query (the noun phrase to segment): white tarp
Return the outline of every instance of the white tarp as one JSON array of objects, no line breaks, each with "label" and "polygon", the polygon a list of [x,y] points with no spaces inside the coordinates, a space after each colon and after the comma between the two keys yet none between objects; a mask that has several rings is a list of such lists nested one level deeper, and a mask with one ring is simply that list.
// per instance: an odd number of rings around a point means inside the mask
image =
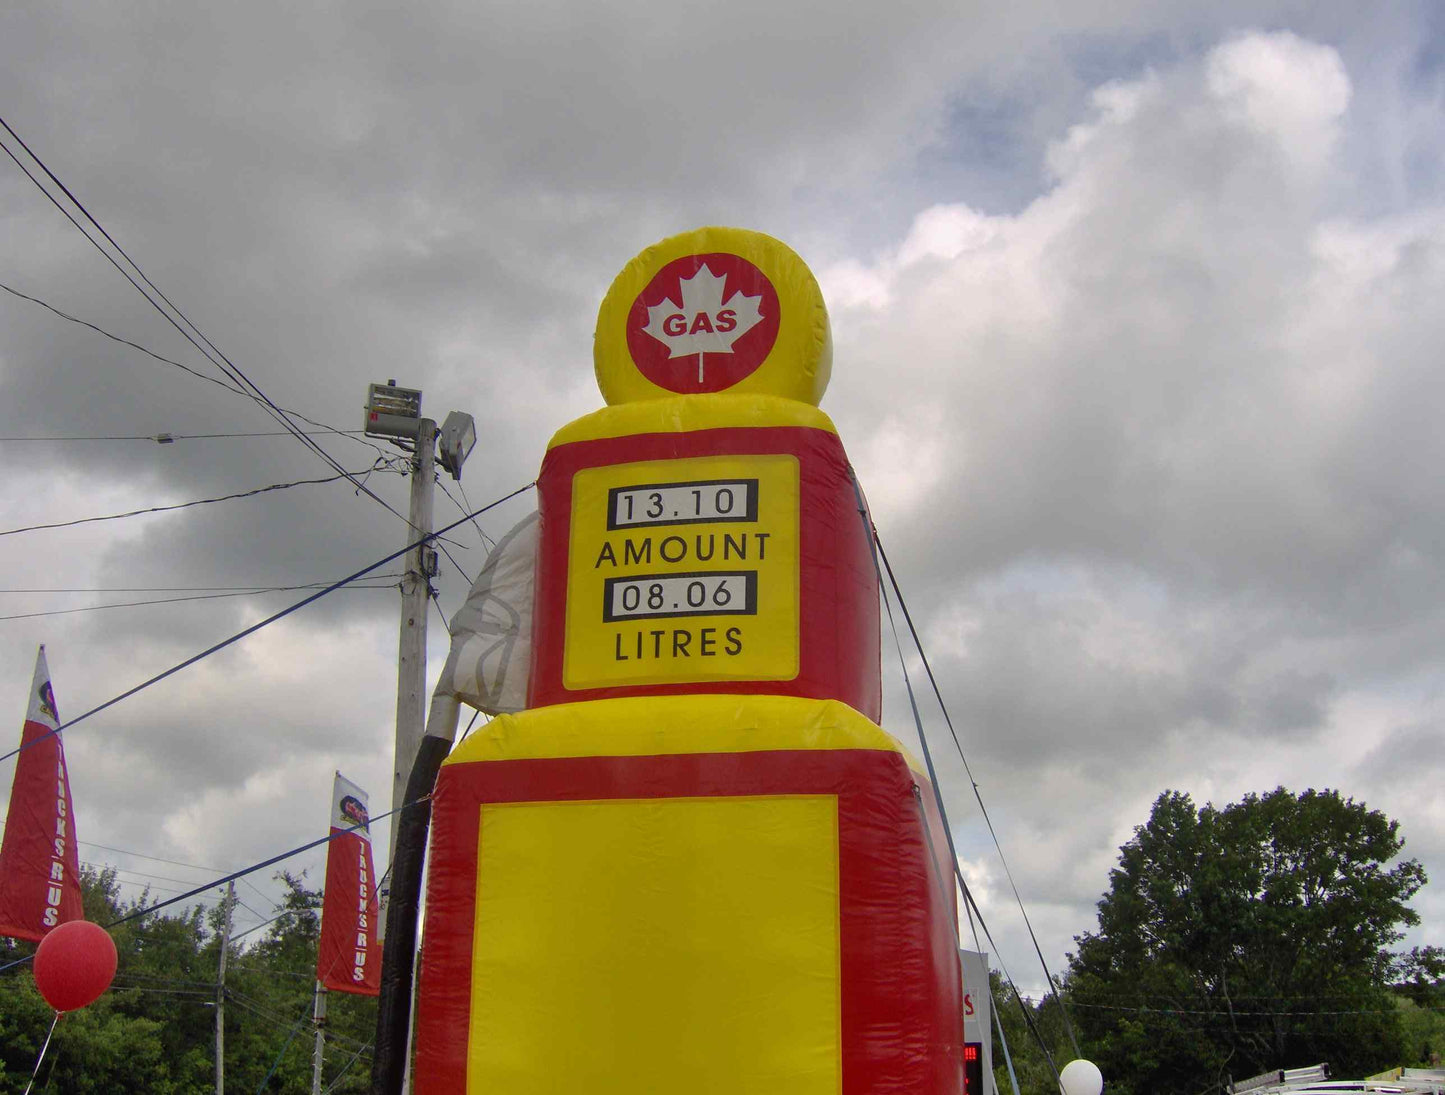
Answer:
[{"label": "white tarp", "polygon": [[451,647],[436,690],[438,695],[451,695],[491,715],[518,712],[526,707],[531,641],[535,567],[539,538],[539,514],[534,511],[504,536],[490,554],[467,599],[450,622]]}]

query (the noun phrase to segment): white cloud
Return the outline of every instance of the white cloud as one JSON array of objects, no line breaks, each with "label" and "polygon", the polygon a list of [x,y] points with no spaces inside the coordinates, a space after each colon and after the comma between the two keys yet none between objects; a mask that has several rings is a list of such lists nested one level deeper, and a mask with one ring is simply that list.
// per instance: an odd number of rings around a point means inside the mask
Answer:
[{"label": "white cloud", "polygon": [[[210,336],[279,402],[350,429],[368,382],[392,377],[425,389],[428,411],[471,410],[481,427],[464,486],[477,504],[530,481],[552,430],[599,405],[589,363],[595,307],[614,272],[648,242],[702,222],[741,223],[780,235],[818,267],[835,323],[835,376],[826,402],[854,459],[1046,951],[1056,960],[1091,919],[1116,849],[1165,786],[1224,801],[1281,782],[1337,785],[1402,818],[1407,839],[1438,875],[1444,865],[1429,738],[1439,730],[1438,666],[1445,651],[1445,517],[1436,488],[1445,400],[1439,69],[1419,49],[1431,37],[1415,9],[1252,3],[877,7],[436,7],[399,14],[248,7],[138,18],[77,1],[0,15],[0,96],[12,121]],[[395,593],[338,595],[80,726],[70,738],[83,832],[147,853],[232,865],[307,840],[322,823],[332,767],[341,767],[386,805],[394,683]],[[234,585],[335,579],[401,545],[402,523],[334,483],[162,518],[0,540],[11,585]],[[274,430],[252,405],[5,295],[3,435]],[[190,498],[321,474],[320,463],[287,438],[182,444],[6,447],[5,526]],[[0,683],[20,702],[38,637],[48,639],[62,712],[89,708],[258,618],[250,601],[50,617],[2,633]],[[5,280],[163,353],[207,368],[14,172],[0,176],[0,242],[13,265]],[[933,738],[966,860],[1016,974],[1031,961],[957,761]],[[379,474],[369,485],[404,510],[407,483]],[[351,441],[324,441],[352,468],[375,455]],[[889,725],[912,724],[890,667]],[[496,536],[531,502],[525,498],[481,522]],[[482,555],[469,527],[453,551],[473,571]],[[1420,904],[1437,936],[1445,908],[1427,893]],[[446,570],[440,596],[452,608],[464,583]]]},{"label": "white cloud", "polygon": [[[1442,511],[1424,470],[1439,465],[1444,394],[1435,353],[1445,331],[1432,300],[1445,288],[1440,209],[1424,207],[1382,215],[1351,213],[1336,202],[1353,184],[1339,153],[1350,117],[1351,82],[1336,50],[1288,33],[1234,35],[1198,60],[1109,83],[1093,94],[1092,113],[1051,148],[1052,188],[1012,215],[987,215],[960,203],[925,209],[898,244],[867,263],[841,264],[829,271],[845,289],[835,310],[842,343],[890,385],[844,387],[837,415],[894,554],[931,623],[932,655],[987,796],[1030,841],[1015,866],[1038,900],[1071,894],[1074,932],[1088,927],[1086,894],[1101,892],[1115,850],[1165,786],[1224,801],[1277,785],[1341,786],[1421,831],[1411,849],[1434,856],[1436,822],[1423,800],[1378,778],[1380,741],[1419,741],[1392,728],[1421,717],[1413,700],[1386,718],[1371,716],[1375,696],[1443,655],[1440,543]],[[956,764],[944,784],[966,788]]]}]

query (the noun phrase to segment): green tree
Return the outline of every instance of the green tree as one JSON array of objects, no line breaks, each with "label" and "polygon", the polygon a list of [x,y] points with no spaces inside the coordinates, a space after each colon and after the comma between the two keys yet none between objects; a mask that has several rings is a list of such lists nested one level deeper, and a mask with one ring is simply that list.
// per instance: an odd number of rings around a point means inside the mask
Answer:
[{"label": "green tree", "polygon": [[[1074,1057],[1057,999],[1051,994],[1038,1003],[1027,997],[1020,998],[997,970],[990,970],[990,983],[994,1007],[1007,1040],[1007,1048],[1022,1095],[1051,1095],[1059,1090],[1055,1071]],[[997,1090],[1006,1093],[1012,1091],[1003,1046],[996,1026],[992,1034],[994,1074]]]},{"label": "green tree", "polygon": [[[238,1090],[305,1093],[311,1090],[313,1031],[312,1021],[322,894],[305,886],[305,877],[282,872],[275,877],[285,888],[280,914],[260,941],[243,952],[233,954],[228,975],[227,1044],[227,1076],[234,1077]],[[375,1033],[375,999],[344,993],[330,993],[327,1007],[325,1084],[337,1095],[365,1091],[369,1083],[369,1045]],[[212,948],[212,967],[218,956]],[[341,1072],[354,1057],[356,1062]]]},{"label": "green tree", "polygon": [[1225,806],[1196,808],[1189,795],[1168,790],[1156,800],[1149,819],[1123,847],[1100,906],[1098,931],[1075,938],[1079,949],[1071,958],[1069,994],[1073,1014],[1113,1091],[1198,1093],[1217,1090],[1232,1077],[1327,1061],[1338,1074],[1365,1074],[1399,1063],[1406,1048],[1399,1008],[1390,988],[1402,962],[1389,949],[1418,918],[1406,903],[1427,880],[1416,860],[1396,861],[1404,845],[1396,822],[1332,790],[1292,793],[1281,788]]},{"label": "green tree", "polygon": [[[67,1014],[58,1022],[36,1088],[87,1095],[142,1091],[163,1095],[179,1095],[190,1090],[177,1085],[163,1017],[150,1013],[146,996],[129,984],[156,985],[169,983],[168,971],[162,981],[133,980],[130,975],[139,968],[138,957],[151,933],[135,921],[112,930],[118,953],[117,986],[88,1007]],[[36,948],[33,944],[4,939],[0,944],[0,966],[11,965],[0,976],[0,1094],[23,1092],[55,1014],[36,990],[29,960]],[[83,870],[81,880],[86,918],[106,924],[133,910],[120,905],[114,871]],[[158,934],[163,934],[171,922],[156,916]]]},{"label": "green tree", "polygon": [[[128,903],[121,900],[114,870],[83,871],[82,888],[87,919],[107,925],[117,948],[117,971],[112,987],[90,1006],[65,1015],[58,1024],[34,1090],[92,1095],[206,1095],[214,1090],[214,998],[220,939],[220,914],[193,907],[126,918],[151,904],[147,893]],[[261,939],[233,940],[228,953],[226,1025],[226,1073],[228,1089],[306,1095],[311,1089],[313,1030],[310,1020],[319,928],[320,894],[307,888],[303,877],[280,875],[287,891],[279,915]],[[23,1093],[54,1015],[35,988],[31,963],[35,945],[0,937],[0,994],[0,1095]],[[375,1000],[348,994],[330,996],[325,1084],[335,1095],[355,1095],[369,1086],[369,1045],[375,1026]]]}]

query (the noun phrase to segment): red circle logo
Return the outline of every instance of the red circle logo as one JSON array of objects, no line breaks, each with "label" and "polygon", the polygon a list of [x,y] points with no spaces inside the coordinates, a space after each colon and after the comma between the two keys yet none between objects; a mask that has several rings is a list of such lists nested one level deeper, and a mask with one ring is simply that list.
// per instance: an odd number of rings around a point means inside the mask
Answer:
[{"label": "red circle logo", "polygon": [[775,287],[757,266],[732,253],[711,253],[686,256],[664,266],[636,298],[627,317],[626,336],[630,353],[639,370],[656,385],[681,394],[717,392],[732,387],[755,371],[767,357],[777,340],[781,311]]}]

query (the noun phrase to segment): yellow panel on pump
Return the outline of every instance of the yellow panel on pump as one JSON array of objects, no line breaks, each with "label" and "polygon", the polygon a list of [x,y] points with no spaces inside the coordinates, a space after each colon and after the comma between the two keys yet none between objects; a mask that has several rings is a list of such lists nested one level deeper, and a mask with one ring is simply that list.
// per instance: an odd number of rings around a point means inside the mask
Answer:
[{"label": "yellow panel on pump", "polygon": [[799,461],[791,454],[745,454],[607,465],[579,470],[573,480],[563,679],[567,689],[722,680],[789,680],[797,675],[799,656]]},{"label": "yellow panel on pump", "polygon": [[469,1095],[636,1095],[641,1092],[684,1092],[694,1095],[837,1095],[840,1085],[840,1004],[838,799],[830,794],[490,803],[481,807],[466,1090]]}]

